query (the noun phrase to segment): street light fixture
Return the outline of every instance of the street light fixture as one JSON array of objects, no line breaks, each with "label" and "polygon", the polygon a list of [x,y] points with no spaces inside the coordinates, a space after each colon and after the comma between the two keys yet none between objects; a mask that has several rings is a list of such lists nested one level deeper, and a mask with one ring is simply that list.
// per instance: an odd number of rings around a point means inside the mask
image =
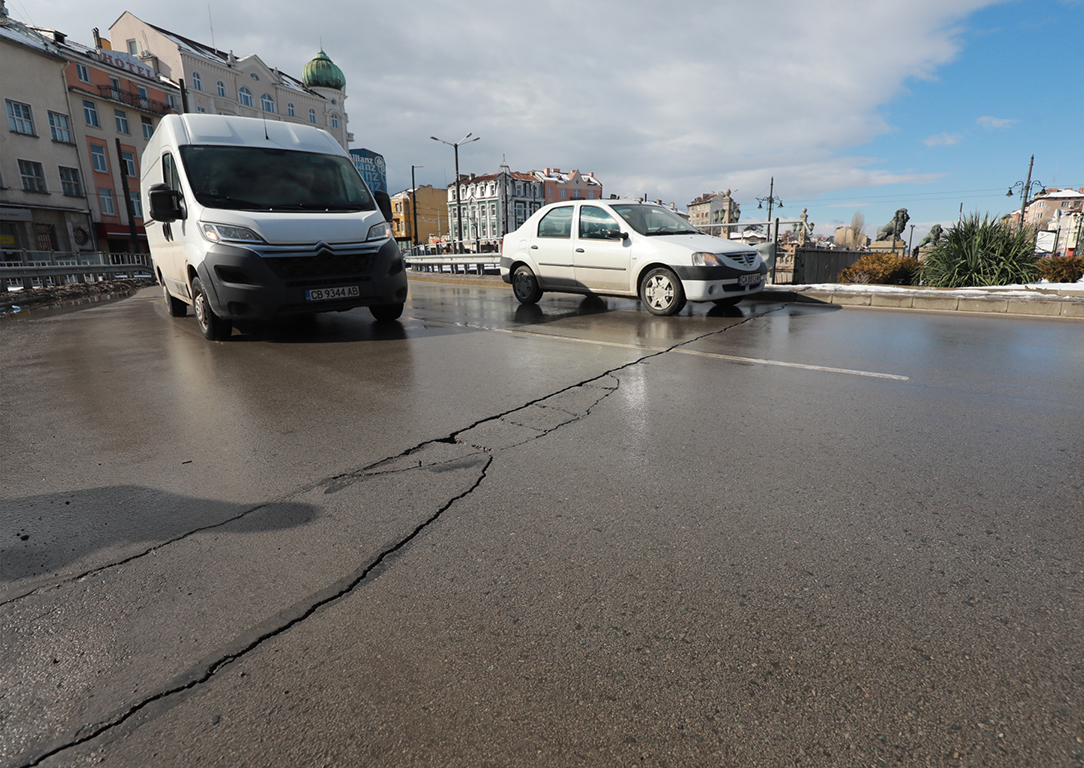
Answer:
[{"label": "street light fixture", "polygon": [[469,132],[460,141],[453,143],[445,141],[434,136],[429,137],[433,140],[453,147],[455,160],[456,192],[458,235],[457,243],[454,252],[458,253],[462,253],[462,243],[463,239],[462,230],[462,208],[460,178],[458,160],[458,149],[460,145],[479,140],[481,137],[471,137],[473,133]]},{"label": "street light fixture", "polygon": [[1007,192],[1006,196],[1011,198],[1014,194],[1014,190],[1018,187],[1021,187],[1022,203],[1020,214],[1019,225],[1021,229],[1024,227],[1024,219],[1028,197],[1033,187],[1038,187],[1040,196],[1046,192],[1045,186],[1039,181],[1032,181],[1031,177],[1034,160],[1034,155],[1032,155],[1029,164],[1029,168],[1026,182],[1019,181],[1010,186]]},{"label": "street light fixture", "polygon": [[783,207],[783,201],[774,195],[774,176],[771,178],[769,196],[762,198],[754,198],[758,200],[758,209],[762,209],[764,201],[768,203],[768,236],[771,237],[771,216],[773,204],[778,204],[779,209]]}]

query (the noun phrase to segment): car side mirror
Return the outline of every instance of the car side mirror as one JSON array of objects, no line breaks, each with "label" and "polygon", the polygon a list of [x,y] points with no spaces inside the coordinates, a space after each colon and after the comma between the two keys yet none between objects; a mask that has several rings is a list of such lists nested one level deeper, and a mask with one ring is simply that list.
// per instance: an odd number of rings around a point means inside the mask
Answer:
[{"label": "car side mirror", "polygon": [[148,192],[149,205],[151,218],[157,221],[167,223],[186,218],[186,213],[180,193],[162,182],[151,186]]},{"label": "car side mirror", "polygon": [[379,209],[387,222],[392,222],[393,218],[390,197],[387,192],[377,190],[373,194],[374,198]]},{"label": "car side mirror", "polygon": [[606,238],[624,241],[628,239],[629,237],[628,233],[615,229],[606,231]]}]

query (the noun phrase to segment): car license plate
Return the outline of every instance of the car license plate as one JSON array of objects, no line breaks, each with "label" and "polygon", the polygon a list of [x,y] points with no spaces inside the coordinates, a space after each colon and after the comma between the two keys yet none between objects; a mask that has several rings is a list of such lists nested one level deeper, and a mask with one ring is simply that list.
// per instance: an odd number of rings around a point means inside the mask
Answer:
[{"label": "car license plate", "polygon": [[342,287],[336,287],[320,289],[311,289],[306,291],[306,297],[307,301],[320,301],[356,297],[360,295],[358,286],[344,286]]},{"label": "car license plate", "polygon": [[762,282],[763,276],[757,272],[753,274],[747,274],[739,276],[739,285],[743,286],[754,285]]}]

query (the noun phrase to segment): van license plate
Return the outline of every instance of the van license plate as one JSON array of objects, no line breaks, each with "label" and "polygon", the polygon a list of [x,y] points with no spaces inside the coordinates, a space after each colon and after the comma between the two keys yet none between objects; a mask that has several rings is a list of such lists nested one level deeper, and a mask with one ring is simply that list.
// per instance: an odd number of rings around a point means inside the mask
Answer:
[{"label": "van license plate", "polygon": [[739,285],[745,286],[758,284],[763,281],[763,276],[758,273],[753,274],[747,274],[739,276]]},{"label": "van license plate", "polygon": [[358,286],[346,286],[342,287],[338,287],[306,290],[306,297],[307,301],[320,301],[356,297],[360,295]]}]

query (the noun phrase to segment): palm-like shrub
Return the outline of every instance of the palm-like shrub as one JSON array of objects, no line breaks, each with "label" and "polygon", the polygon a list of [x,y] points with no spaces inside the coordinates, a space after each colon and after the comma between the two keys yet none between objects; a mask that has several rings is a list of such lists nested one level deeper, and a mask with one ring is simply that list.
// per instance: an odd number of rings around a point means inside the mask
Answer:
[{"label": "palm-like shrub", "polygon": [[1072,257],[1060,256],[1040,259],[1038,264],[1040,275],[1051,283],[1074,283],[1080,280],[1084,273],[1084,257]]},{"label": "palm-like shrub", "polygon": [[870,253],[863,256],[853,264],[840,272],[838,279],[840,283],[876,284],[891,285],[911,285],[914,281],[914,276],[919,266],[919,261],[915,258],[900,256],[890,253]]},{"label": "palm-like shrub", "polygon": [[1013,233],[1006,224],[973,215],[948,231],[924,260],[919,270],[919,279],[925,285],[948,288],[1021,284],[1035,281],[1040,276],[1034,249],[1034,231],[1025,227]]}]

